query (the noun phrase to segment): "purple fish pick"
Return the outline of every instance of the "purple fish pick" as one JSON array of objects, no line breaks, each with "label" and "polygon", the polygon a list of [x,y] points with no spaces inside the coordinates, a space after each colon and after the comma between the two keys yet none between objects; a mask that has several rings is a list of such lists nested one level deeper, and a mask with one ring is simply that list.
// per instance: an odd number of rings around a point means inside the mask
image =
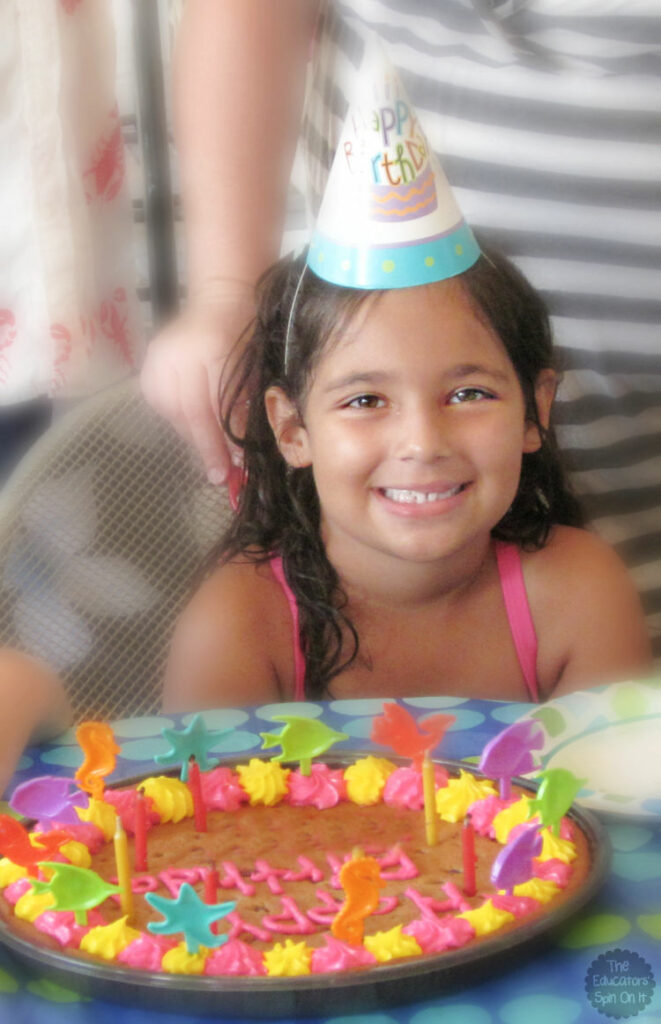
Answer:
[{"label": "purple fish pick", "polygon": [[532,721],[523,721],[515,723],[502,731],[485,745],[479,765],[479,770],[491,778],[499,778],[501,799],[506,799],[511,795],[511,780],[513,776],[524,775],[534,770],[536,766],[532,751],[542,748],[544,741],[544,732],[539,723]]},{"label": "purple fish pick", "polygon": [[541,853],[543,843],[538,824],[527,826],[520,831],[518,835],[499,852],[493,863],[490,877],[493,885],[499,888],[503,888],[510,894],[514,886],[527,881],[533,876],[533,859]]},{"label": "purple fish pick", "polygon": [[41,820],[57,819],[60,823],[71,824],[79,823],[80,819],[75,812],[75,806],[85,806],[89,800],[86,795],[79,792],[70,778],[54,776],[42,776],[24,782],[15,789],[10,800],[10,806],[18,813],[26,817]]}]

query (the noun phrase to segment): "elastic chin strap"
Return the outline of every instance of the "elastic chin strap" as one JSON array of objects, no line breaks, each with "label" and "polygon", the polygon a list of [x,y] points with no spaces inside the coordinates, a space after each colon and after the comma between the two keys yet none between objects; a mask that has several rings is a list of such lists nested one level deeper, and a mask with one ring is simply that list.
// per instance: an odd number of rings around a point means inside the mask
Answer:
[{"label": "elastic chin strap", "polygon": [[284,350],[284,370],[286,375],[289,370],[289,364],[292,342],[291,332],[293,327],[298,298],[307,268],[307,263],[304,264],[295,289],[289,313],[285,337]]}]

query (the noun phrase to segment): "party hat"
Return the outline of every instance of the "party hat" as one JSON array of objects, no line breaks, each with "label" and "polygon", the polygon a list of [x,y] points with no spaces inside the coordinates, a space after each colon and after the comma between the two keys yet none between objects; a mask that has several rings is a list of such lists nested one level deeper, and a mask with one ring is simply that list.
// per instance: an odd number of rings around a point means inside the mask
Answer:
[{"label": "party hat", "polygon": [[355,288],[389,289],[430,283],[460,274],[474,264],[480,253],[471,229],[467,226],[397,74],[377,41],[367,45],[354,96],[340,138],[306,260],[316,275],[332,283]]}]

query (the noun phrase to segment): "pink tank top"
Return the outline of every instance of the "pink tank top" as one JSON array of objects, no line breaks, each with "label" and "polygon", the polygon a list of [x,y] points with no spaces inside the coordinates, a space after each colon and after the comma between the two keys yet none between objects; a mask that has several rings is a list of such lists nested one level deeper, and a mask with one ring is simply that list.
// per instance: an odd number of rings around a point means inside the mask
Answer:
[{"label": "pink tank top", "polygon": [[[501,586],[511,634],[522,672],[532,700],[539,701],[537,675],[537,638],[525,587],[519,550],[517,545],[496,540],[494,545]],[[299,610],[295,596],[286,579],[281,557],[275,556],[269,561],[273,574],[280,584],[289,604],[293,623],[295,683],[294,700],[299,701],[304,700],[305,659],[300,643]]]}]

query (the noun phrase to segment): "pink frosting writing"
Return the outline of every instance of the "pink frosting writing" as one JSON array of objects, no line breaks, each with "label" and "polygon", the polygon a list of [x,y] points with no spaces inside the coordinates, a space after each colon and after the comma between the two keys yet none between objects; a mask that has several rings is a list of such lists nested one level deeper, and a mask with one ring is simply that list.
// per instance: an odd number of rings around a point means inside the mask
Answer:
[{"label": "pink frosting writing", "polygon": [[284,891],[279,879],[286,874],[286,869],[273,868],[266,860],[261,859],[257,859],[255,863],[255,868],[250,877],[252,882],[266,882],[271,893],[275,895],[281,895]]},{"label": "pink frosting writing", "polygon": [[463,912],[470,909],[470,904],[466,901],[458,888],[453,883],[449,882],[442,887],[447,896],[447,900],[439,900],[422,894],[417,890],[411,887],[406,888],[404,895],[414,903],[420,911],[423,918],[436,920],[438,913],[446,913],[451,910],[456,910]]},{"label": "pink frosting writing", "polygon": [[243,895],[252,896],[255,892],[255,887],[243,877],[238,867],[231,861],[222,861],[223,874],[219,879],[219,884],[223,889],[237,888]]},{"label": "pink frosting writing", "polygon": [[280,934],[310,934],[317,930],[315,926],[309,919],[306,913],[302,912],[294,899],[287,896],[281,896],[281,903],[282,911],[277,914],[268,914],[264,916],[262,923],[267,930]]},{"label": "pink frosting writing", "polygon": [[219,767],[201,774],[201,784],[203,800],[208,810],[237,811],[241,804],[248,800],[248,795],[240,784],[238,775],[227,767]]},{"label": "pink frosting writing", "polygon": [[[138,800],[137,790],[133,787],[118,789],[105,789],[104,794],[104,801],[114,806],[121,820],[127,834],[134,834],[135,828],[136,807]],[[160,817],[150,797],[145,797],[146,807],[145,817],[148,830],[160,821]]]},{"label": "pink frosting writing", "polygon": [[363,947],[354,947],[329,935],[325,936],[326,946],[314,950],[311,961],[311,967],[312,973],[320,973],[353,970],[374,966],[377,962],[373,954]]},{"label": "pink frosting writing", "polygon": [[249,976],[265,975],[266,971],[264,966],[262,953],[237,939],[231,939],[223,945],[213,951],[207,959],[204,970],[204,974],[213,976],[220,975]]},{"label": "pink frosting writing", "polygon": [[197,867],[187,869],[183,868],[176,868],[166,869],[159,874],[159,878],[174,898],[178,897],[182,884],[187,883],[193,886],[199,881],[204,881],[204,869]]},{"label": "pink frosting writing", "polygon": [[296,858],[300,866],[300,870],[287,870],[282,877],[285,882],[292,882],[309,881],[314,883],[323,880],[323,872],[307,857],[301,855]]},{"label": "pink frosting writing", "polygon": [[470,819],[475,831],[484,836],[495,838],[493,823],[494,818],[504,809],[517,801],[517,797],[511,797],[507,799],[502,799],[494,794],[473,803],[469,808]]},{"label": "pink frosting writing", "polygon": [[314,806],[320,810],[324,810],[334,807],[341,801],[347,799],[346,786],[343,771],[330,769],[326,764],[313,764],[309,775],[305,776],[298,770],[291,773],[288,779],[289,790],[287,797],[288,802],[294,806]]},{"label": "pink frosting writing", "polygon": [[472,939],[475,934],[473,927],[465,919],[450,916],[439,920],[433,920],[428,917],[419,918],[403,928],[403,932],[414,937],[425,954],[437,954],[449,949],[460,948]]},{"label": "pink frosting writing", "polygon": [[394,847],[379,858],[380,870],[382,880],[408,880],[419,876],[419,872],[416,866],[400,847]]},{"label": "pink frosting writing", "polygon": [[316,895],[320,902],[315,906],[308,909],[307,914],[312,921],[323,926],[329,926],[337,915],[343,905],[343,901],[337,899],[322,889],[317,889]]},{"label": "pink frosting writing", "polygon": [[231,939],[237,939],[244,933],[250,935],[254,938],[265,942],[270,941],[272,937],[269,931],[256,925],[245,922],[236,910],[229,913],[226,919],[230,925],[231,929],[229,934]]},{"label": "pink frosting writing", "polygon": [[162,966],[162,960],[165,953],[176,945],[176,941],[142,932],[139,938],[132,941],[119,953],[117,959],[119,963],[124,964],[132,968],[150,971],[160,971]]},{"label": "pink frosting writing", "polygon": [[562,888],[566,887],[572,872],[571,866],[556,858],[553,858],[546,861],[533,860],[533,870],[534,876],[543,880],[553,882]]},{"label": "pink frosting writing", "polygon": [[[407,808],[413,810],[421,810],[424,806],[424,798],[422,776],[421,772],[414,767],[400,767],[390,774],[386,782],[383,793],[383,800],[387,805]],[[445,769],[440,766],[436,766],[434,771],[436,788],[441,788],[447,785],[448,775]]]},{"label": "pink frosting writing", "polygon": [[493,905],[497,908],[508,912],[514,915],[517,919],[531,914],[541,906],[540,902],[534,898],[507,894],[499,894],[490,897]]},{"label": "pink frosting writing", "polygon": [[88,911],[86,927],[76,924],[74,913],[69,911],[62,911],[48,910],[37,917],[34,922],[35,927],[40,931],[56,939],[62,947],[73,948],[78,948],[83,937],[92,927],[101,926],[107,923],[102,915],[96,910]]}]

